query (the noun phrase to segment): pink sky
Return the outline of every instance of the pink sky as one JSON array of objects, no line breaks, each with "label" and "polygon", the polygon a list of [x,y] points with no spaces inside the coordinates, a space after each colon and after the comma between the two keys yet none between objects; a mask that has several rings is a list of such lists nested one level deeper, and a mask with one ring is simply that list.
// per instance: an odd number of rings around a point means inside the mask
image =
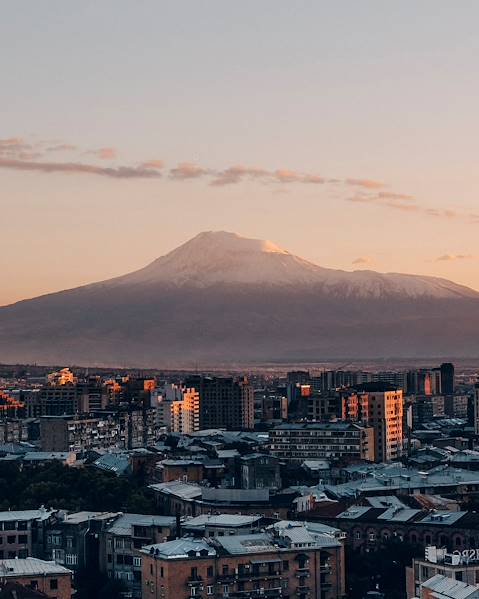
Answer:
[{"label": "pink sky", "polygon": [[442,276],[479,289],[479,200],[477,106],[479,87],[475,77],[479,44],[475,28],[479,7],[468,0],[458,8],[442,0],[387,5],[371,0],[330,5],[308,1],[300,6],[280,0],[234,4],[213,0],[206,8],[183,0],[173,3],[112,1],[80,3],[74,7],[55,0],[23,10],[20,2],[7,7],[0,23],[0,38],[9,51],[0,53],[2,84],[0,144],[1,273],[0,304],[114,276],[140,267],[203,230],[231,230],[250,237],[266,238],[322,266],[346,269],[364,268]]}]

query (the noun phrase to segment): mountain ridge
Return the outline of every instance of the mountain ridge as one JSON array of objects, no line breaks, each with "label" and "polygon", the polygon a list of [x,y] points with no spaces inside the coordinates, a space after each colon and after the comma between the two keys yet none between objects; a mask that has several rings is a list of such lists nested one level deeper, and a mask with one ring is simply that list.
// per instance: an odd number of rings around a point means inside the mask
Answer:
[{"label": "mountain ridge", "polygon": [[245,238],[233,233],[222,231],[203,232],[142,268],[122,276],[92,284],[154,283],[161,282],[168,284],[184,285],[191,284],[204,286],[225,283],[291,285],[303,284],[308,286],[321,284],[326,291],[337,285],[350,285],[352,292],[361,290],[361,285],[376,283],[376,289],[369,289],[369,294],[377,296],[380,290],[378,284],[383,281],[384,291],[389,293],[401,290],[409,295],[427,295],[427,291],[434,296],[457,295],[479,298],[479,293],[470,288],[439,277],[398,273],[381,273],[371,270],[360,270],[348,271],[323,267],[286,251],[270,241]]}]

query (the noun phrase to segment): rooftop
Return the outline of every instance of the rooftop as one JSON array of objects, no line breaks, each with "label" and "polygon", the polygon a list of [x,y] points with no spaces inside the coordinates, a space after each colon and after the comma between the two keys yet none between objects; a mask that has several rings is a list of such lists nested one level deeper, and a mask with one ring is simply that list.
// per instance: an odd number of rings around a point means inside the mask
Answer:
[{"label": "rooftop", "polygon": [[108,532],[115,535],[122,536],[128,536],[132,535],[132,527],[137,526],[150,527],[148,526],[165,527],[171,527],[175,525],[176,521],[175,517],[153,515],[131,514],[123,514],[117,518],[113,524],[109,527]]},{"label": "rooftop", "polygon": [[204,514],[184,521],[184,526],[188,528],[193,527],[215,526],[220,527],[240,527],[252,525],[259,522],[261,520],[261,516],[226,514],[212,515]]},{"label": "rooftop", "polygon": [[35,558],[30,557],[25,559],[14,559],[0,560],[0,576],[5,577],[14,577],[20,575],[32,576],[45,575],[70,575],[71,571],[53,562],[40,560]]},{"label": "rooftop", "polygon": [[460,581],[438,574],[433,577],[422,584],[421,586],[434,592],[429,596],[444,599],[449,598],[452,599],[475,599],[479,597],[479,587],[470,585],[464,582]]},{"label": "rooftop", "polygon": [[37,510],[7,511],[0,512],[0,522],[13,521],[24,521],[37,519],[40,520],[44,520],[51,516],[56,511],[43,508],[41,508]]}]

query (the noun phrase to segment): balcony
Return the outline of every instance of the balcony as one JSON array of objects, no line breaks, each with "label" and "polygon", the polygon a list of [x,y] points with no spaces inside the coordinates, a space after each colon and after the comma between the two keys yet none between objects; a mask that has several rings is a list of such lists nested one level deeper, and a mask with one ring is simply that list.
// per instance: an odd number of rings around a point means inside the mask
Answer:
[{"label": "balcony", "polygon": [[[239,580],[250,579],[265,579],[279,577],[282,573],[279,571],[272,572],[266,571],[255,571],[252,570],[248,571],[239,572],[236,576]],[[220,575],[219,578],[223,578]]]},{"label": "balcony", "polygon": [[319,568],[320,573],[330,574],[332,570],[331,566],[327,564],[321,564]]},{"label": "balcony", "polygon": [[311,590],[312,589],[308,586],[301,586],[296,589],[295,592],[296,595],[306,594],[310,594]]},{"label": "balcony", "polygon": [[201,576],[191,576],[187,578],[187,583],[189,587],[195,587],[199,590],[203,590],[203,580]]},{"label": "balcony", "polygon": [[229,583],[233,582],[236,578],[240,578],[240,575],[237,574],[233,572],[232,573],[230,572],[231,573],[219,574],[217,576],[217,581],[220,583]]}]

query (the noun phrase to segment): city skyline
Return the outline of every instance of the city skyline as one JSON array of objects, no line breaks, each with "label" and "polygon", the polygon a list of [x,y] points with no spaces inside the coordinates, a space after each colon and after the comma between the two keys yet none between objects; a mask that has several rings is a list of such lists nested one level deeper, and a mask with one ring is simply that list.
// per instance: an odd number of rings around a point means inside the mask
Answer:
[{"label": "city skyline", "polygon": [[[58,2],[24,8],[21,4],[7,6],[0,27],[3,43],[12,52],[2,54],[4,125],[0,133],[0,199],[3,221],[0,262],[5,282],[0,293],[0,305],[118,275],[140,268],[203,230],[228,230],[247,237],[266,238],[321,266],[348,270],[361,269],[440,276],[479,290],[477,226],[479,222],[477,202],[475,98],[479,89],[471,76],[479,43],[473,27],[478,6],[466,1],[460,12],[447,2],[426,2],[419,6],[382,6],[376,2],[329,6],[307,3],[300,9],[277,1],[226,6],[212,1],[208,11],[190,3],[132,5],[106,1],[99,6],[89,1],[73,8]],[[21,227],[8,226],[20,219]]]}]

